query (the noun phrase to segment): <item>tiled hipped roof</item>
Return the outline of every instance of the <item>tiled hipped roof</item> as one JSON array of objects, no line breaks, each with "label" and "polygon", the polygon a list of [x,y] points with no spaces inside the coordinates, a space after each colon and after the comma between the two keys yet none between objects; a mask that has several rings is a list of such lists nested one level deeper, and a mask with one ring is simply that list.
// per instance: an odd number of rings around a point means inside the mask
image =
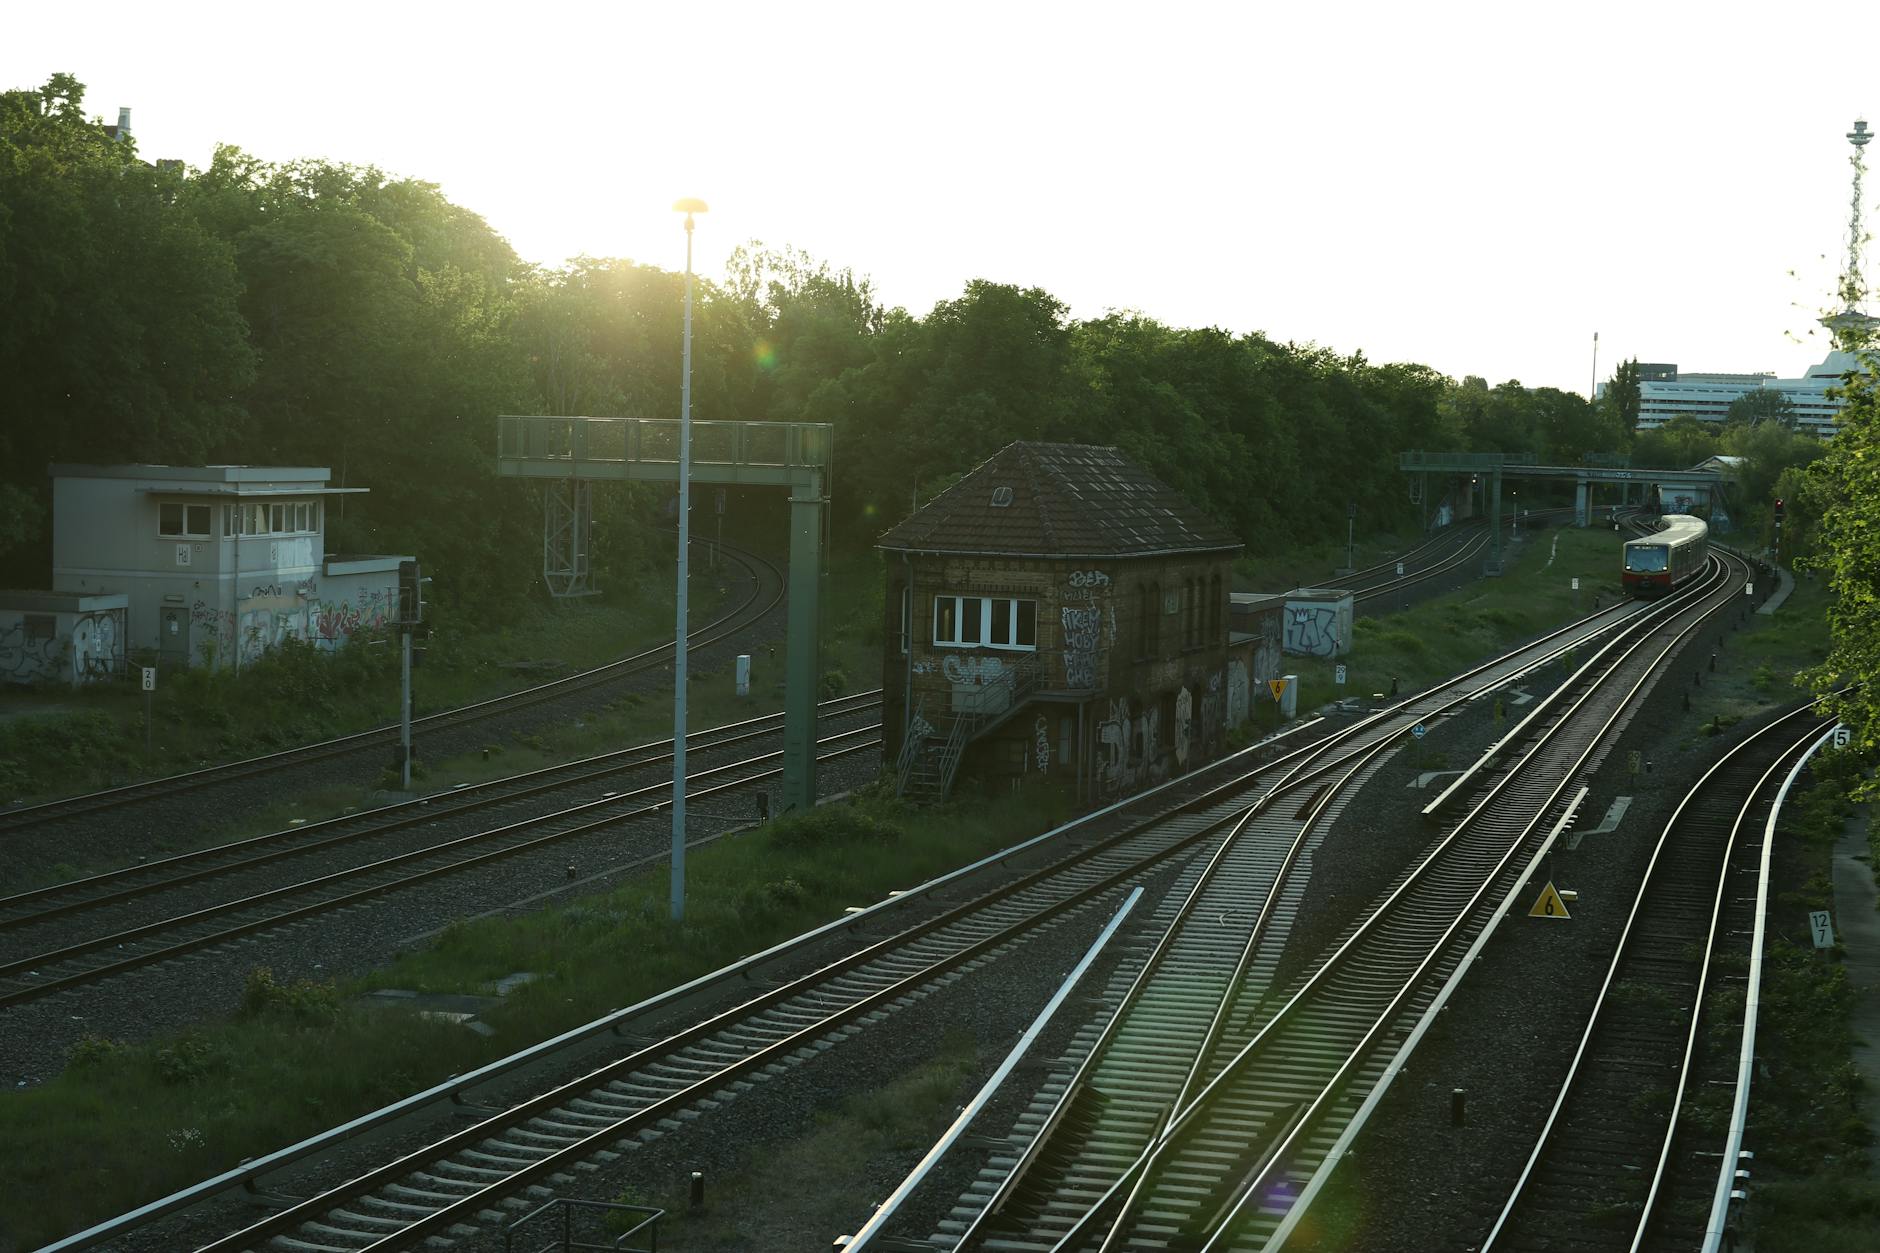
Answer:
[{"label": "tiled hipped roof", "polygon": [[913,552],[1040,557],[1128,558],[1170,553],[1241,549],[1238,538],[1113,447],[1015,441],[881,537],[878,547]]}]

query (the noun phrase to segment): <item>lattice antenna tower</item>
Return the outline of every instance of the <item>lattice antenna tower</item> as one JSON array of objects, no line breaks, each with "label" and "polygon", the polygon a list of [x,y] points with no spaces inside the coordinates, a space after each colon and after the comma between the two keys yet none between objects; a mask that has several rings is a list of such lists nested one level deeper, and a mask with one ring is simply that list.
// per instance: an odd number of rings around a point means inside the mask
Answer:
[{"label": "lattice antenna tower", "polygon": [[1874,136],[1863,119],[1856,119],[1853,130],[1844,136],[1854,148],[1850,161],[1853,168],[1853,180],[1847,256],[1839,286],[1842,309],[1823,318],[1822,323],[1831,331],[1837,348],[1846,351],[1857,351],[1872,342],[1880,321],[1863,313],[1861,309],[1865,294],[1862,265],[1863,240],[1862,207],[1864,171],[1864,149]]},{"label": "lattice antenna tower", "polygon": [[1854,149],[1850,159],[1853,172],[1847,259],[1842,282],[1842,293],[1845,309],[1850,312],[1857,311],[1864,295],[1861,260],[1864,241],[1862,221],[1862,190],[1864,174],[1864,149],[1873,137],[1864,119],[1856,119],[1853,130],[1845,136]]}]

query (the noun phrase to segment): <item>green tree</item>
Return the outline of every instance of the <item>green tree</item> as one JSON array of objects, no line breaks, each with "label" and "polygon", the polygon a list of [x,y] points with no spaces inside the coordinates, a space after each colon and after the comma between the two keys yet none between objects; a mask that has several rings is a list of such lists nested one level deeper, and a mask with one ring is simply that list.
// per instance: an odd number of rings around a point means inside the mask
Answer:
[{"label": "green tree", "polygon": [[1689,414],[1680,414],[1656,429],[1640,432],[1633,442],[1632,465],[1643,468],[1688,469],[1719,452],[1721,432],[1715,424],[1705,422]]},{"label": "green tree", "polygon": [[[1877,364],[1872,354],[1866,354],[1867,372],[1854,375],[1846,385],[1846,404],[1839,415],[1837,433],[1824,456],[1811,465],[1802,499],[1808,516],[1816,520],[1816,553],[1809,565],[1825,574],[1832,597],[1827,611],[1832,643],[1828,659],[1804,675],[1807,682],[1826,702],[1828,710],[1852,727],[1854,750],[1870,762],[1880,748],[1880,401],[1871,372]],[[1862,786],[1867,796],[1880,795],[1880,782],[1870,777]]]},{"label": "green tree", "polygon": [[1608,408],[1619,430],[1627,436],[1636,429],[1642,402],[1639,365],[1636,358],[1619,363],[1601,398],[1602,404]]},{"label": "green tree", "polygon": [[[238,307],[239,280],[230,249],[174,205],[182,173],[145,164],[129,141],[116,142],[83,114],[83,86],[62,73],[38,89],[0,92],[0,309],[0,482],[45,506],[47,462],[100,460],[193,462],[230,451],[244,423],[242,399],[256,368]],[[0,539],[14,544],[3,565],[15,581],[41,581],[44,560],[16,523]]]},{"label": "green tree", "polygon": [[1767,388],[1758,388],[1743,395],[1732,401],[1726,413],[1726,424],[1753,426],[1769,423],[1793,430],[1796,419],[1795,409],[1782,392]]}]

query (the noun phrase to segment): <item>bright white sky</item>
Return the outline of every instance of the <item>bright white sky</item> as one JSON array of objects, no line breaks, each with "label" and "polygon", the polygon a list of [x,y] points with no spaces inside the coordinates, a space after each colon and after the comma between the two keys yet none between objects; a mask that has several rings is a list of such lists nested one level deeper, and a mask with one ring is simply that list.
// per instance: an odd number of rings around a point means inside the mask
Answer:
[{"label": "bright white sky", "polygon": [[697,230],[697,270],[718,277],[730,247],[751,240],[792,247],[873,278],[883,300],[921,315],[977,277],[1047,289],[1080,317],[1133,308],[1174,326],[1214,325],[1500,380],[1585,391],[1596,330],[1602,379],[1626,355],[1696,370],[1798,372],[1826,351],[1813,319],[1829,304],[1846,241],[1851,120],[1880,114],[1880,88],[1857,68],[1873,45],[1865,7],[1625,3],[1270,3],[815,3],[614,2],[228,4],[15,5],[0,44],[0,88],[36,86],[63,70],[87,84],[87,109],[111,122],[128,105],[142,154],[205,166],[220,141],[273,161],[320,156],[428,180],[489,221],[526,259],[551,264],[583,252],[681,269],[685,245],[672,200],[697,195],[712,206]]}]

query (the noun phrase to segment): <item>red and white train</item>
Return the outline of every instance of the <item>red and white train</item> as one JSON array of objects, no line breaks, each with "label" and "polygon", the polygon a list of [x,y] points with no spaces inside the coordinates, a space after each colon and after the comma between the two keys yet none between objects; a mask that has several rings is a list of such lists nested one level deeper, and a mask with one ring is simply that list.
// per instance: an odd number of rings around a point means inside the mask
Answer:
[{"label": "red and white train", "polygon": [[1626,542],[1624,546],[1623,581],[1626,592],[1633,597],[1651,597],[1663,595],[1695,578],[1706,566],[1708,551],[1708,527],[1704,521],[1690,515],[1674,514],[1663,517],[1658,532]]}]

